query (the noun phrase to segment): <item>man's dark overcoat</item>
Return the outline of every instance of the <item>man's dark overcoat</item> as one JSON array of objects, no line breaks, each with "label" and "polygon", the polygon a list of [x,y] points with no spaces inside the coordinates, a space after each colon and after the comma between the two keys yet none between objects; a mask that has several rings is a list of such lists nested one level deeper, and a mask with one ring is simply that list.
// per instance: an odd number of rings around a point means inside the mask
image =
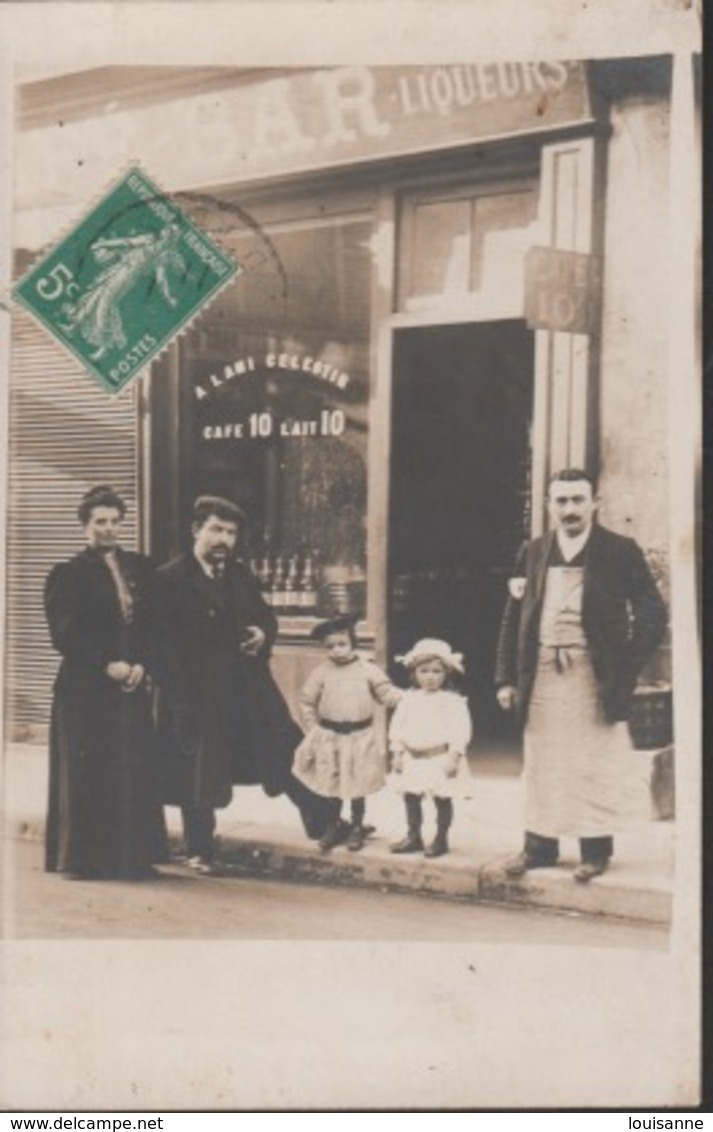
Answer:
[{"label": "man's dark overcoat", "polygon": [[[662,638],[667,622],[665,606],[640,548],[633,539],[615,533],[595,523],[585,547],[582,610],[582,621],[605,715],[611,723],[628,718],[632,695],[638,675]],[[508,596],[499,638],[496,663],[496,682],[497,686],[512,685],[518,689],[518,714],[525,723],[538,662],[539,630],[547,571],[556,536],[551,532],[524,545],[520,551],[514,573],[516,579],[525,580],[522,594]]]},{"label": "man's dark overcoat", "polygon": [[168,857],[162,813],[158,800],[157,755],[150,696],[146,685],[127,693],[104,673],[108,662],[122,660],[151,670],[153,568],[145,556],[118,549],[117,559],[134,604],[130,623],[124,619],[113,577],[99,552],[88,548],[69,561],[53,567],[45,585],[45,609],[52,642],[62,658],[54,688],[50,736],[49,802],[46,832],[46,866],[47,870],[124,876]]},{"label": "man's dark overcoat", "polygon": [[[159,718],[162,752],[164,801],[169,804],[221,808],[230,804],[233,784],[260,784],[271,797],[290,789],[292,756],[303,734],[290,714],[269,669],[270,652],[277,634],[277,622],[273,611],[263,600],[258,583],[247,567],[238,561],[228,561],[222,579],[208,578],[192,553],[173,560],[158,571],[160,679]],[[249,626],[259,626],[267,637],[257,658],[240,651]]]}]

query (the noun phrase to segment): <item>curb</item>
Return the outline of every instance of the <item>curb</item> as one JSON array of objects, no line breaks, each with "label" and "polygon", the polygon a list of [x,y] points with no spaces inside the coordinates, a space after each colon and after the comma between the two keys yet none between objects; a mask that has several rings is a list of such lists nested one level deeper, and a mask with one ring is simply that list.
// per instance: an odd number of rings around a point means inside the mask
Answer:
[{"label": "curb", "polygon": [[[357,855],[340,846],[329,855],[308,843],[303,847],[286,838],[281,827],[261,827],[260,832],[248,829],[241,839],[226,833],[219,838],[221,860],[242,875],[280,879],[287,882],[415,893],[429,897],[484,903],[595,917],[607,916],[640,923],[669,926],[672,915],[672,892],[616,882],[615,870],[585,886],[574,882],[570,870],[563,868],[533,870],[521,879],[506,878],[502,866],[507,857],[477,865],[467,859],[460,861],[454,855],[436,865],[421,857],[395,857],[376,844]],[[14,818],[7,821],[7,835],[37,841],[44,837],[44,821],[39,818]],[[172,832],[169,839],[176,847],[182,839]]]},{"label": "curb", "polygon": [[513,880],[505,877],[502,868],[496,862],[482,866],[479,871],[479,898],[501,904],[518,904],[591,916],[606,916],[668,926],[672,921],[673,899],[671,891],[638,887],[631,884],[617,883],[611,872],[587,884],[579,884],[572,879],[571,871],[561,868],[533,870],[521,879]]},{"label": "curb", "polygon": [[420,857],[408,861],[385,854],[352,854],[340,849],[328,856],[317,850],[280,844],[278,835],[274,838],[221,839],[221,858],[246,875],[270,876],[297,882],[375,888],[384,891],[416,892],[426,896],[523,907],[591,916],[607,916],[651,924],[670,925],[672,911],[672,896],[670,892],[615,883],[611,875],[586,885],[574,883],[570,869],[535,870],[522,879],[513,880],[505,877],[502,868],[503,859],[479,865],[449,861],[447,866],[432,864]]}]

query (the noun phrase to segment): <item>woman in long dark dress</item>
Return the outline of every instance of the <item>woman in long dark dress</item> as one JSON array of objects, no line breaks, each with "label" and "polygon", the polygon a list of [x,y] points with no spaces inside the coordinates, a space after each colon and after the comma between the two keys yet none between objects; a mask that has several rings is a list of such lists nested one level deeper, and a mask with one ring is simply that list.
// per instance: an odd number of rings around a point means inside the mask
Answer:
[{"label": "woman in long dark dress", "polygon": [[79,555],[52,568],[45,586],[45,610],[53,644],[63,657],[55,684],[50,737],[50,781],[46,844],[46,869],[79,878],[134,879],[153,874],[152,865],[167,859],[166,833],[157,790],[154,730],[148,680],[151,666],[153,568],[147,557],[118,547],[118,532],[126,510],[123,500],[109,487],[92,488],[83,498],[77,511],[88,545]]}]

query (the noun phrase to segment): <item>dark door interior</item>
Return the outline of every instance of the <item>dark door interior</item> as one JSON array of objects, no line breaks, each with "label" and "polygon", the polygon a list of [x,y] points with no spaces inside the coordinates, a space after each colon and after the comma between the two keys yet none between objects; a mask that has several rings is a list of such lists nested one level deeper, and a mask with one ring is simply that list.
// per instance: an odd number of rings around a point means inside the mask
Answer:
[{"label": "dark door interior", "polygon": [[499,710],[494,698],[493,671],[498,628],[506,594],[506,585],[518,546],[529,530],[530,465],[534,356],[533,334],[520,319],[489,323],[419,328],[396,332],[394,349],[389,568],[390,580],[389,653],[398,654],[423,636],[443,637],[465,654],[466,676],[461,689],[468,695],[474,721],[476,752],[514,744],[512,725]]}]

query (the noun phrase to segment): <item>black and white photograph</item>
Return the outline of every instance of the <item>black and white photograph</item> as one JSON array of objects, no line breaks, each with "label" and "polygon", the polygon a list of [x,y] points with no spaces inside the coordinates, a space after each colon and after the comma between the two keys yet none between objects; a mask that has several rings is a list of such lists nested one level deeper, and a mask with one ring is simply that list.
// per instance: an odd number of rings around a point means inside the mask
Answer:
[{"label": "black and white photograph", "polygon": [[[701,661],[699,631],[701,13],[695,4],[636,0],[629,14],[585,23],[578,5],[535,2],[519,28],[507,19],[521,4],[444,4],[441,40],[435,4],[10,4],[1,171],[7,185],[0,304],[7,385],[3,439],[4,608],[2,876],[0,979],[8,1008],[0,1045],[0,1108],[16,1110],[243,1110],[672,1108],[700,1103]],[[55,48],[38,28],[45,17],[61,31]],[[253,27],[256,44],[224,42]]]}]

